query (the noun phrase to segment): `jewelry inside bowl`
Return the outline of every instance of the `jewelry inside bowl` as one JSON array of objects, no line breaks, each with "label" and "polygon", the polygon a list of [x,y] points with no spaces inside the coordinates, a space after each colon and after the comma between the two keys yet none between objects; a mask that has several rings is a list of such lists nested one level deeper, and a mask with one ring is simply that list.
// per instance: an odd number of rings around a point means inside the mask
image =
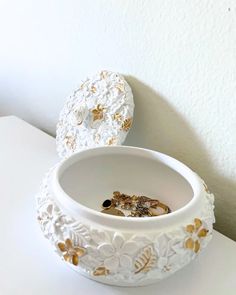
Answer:
[{"label": "jewelry inside bowl", "polygon": [[[38,198],[38,218],[45,236],[51,241],[58,254],[72,266],[77,271],[93,279],[110,284],[128,286],[146,285],[161,279],[173,273],[194,259],[207,244],[211,238],[214,215],[213,195],[207,190],[206,186],[199,176],[182,163],[166,155],[150,150],[132,147],[115,146],[113,147],[100,147],[79,152],[73,155],[55,167],[46,178]],[[157,199],[171,207],[172,213],[155,217],[121,217],[100,213],[102,202],[116,190],[129,194],[144,195]]]}]

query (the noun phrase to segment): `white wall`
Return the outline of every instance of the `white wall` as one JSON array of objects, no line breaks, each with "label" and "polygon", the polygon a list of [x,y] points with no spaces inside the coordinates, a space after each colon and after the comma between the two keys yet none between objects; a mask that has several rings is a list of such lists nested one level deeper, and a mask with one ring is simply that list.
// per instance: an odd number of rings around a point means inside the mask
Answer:
[{"label": "white wall", "polygon": [[218,0],[185,0],[175,1],[161,0],[63,0],[20,1],[0,0],[0,115],[15,114],[54,135],[58,115],[67,94],[84,78],[100,69],[108,69],[123,73],[133,89],[136,104],[135,123],[126,143],[151,148],[171,155],[186,163],[203,177],[216,196],[217,229],[229,236],[236,239],[236,91],[236,1]]}]

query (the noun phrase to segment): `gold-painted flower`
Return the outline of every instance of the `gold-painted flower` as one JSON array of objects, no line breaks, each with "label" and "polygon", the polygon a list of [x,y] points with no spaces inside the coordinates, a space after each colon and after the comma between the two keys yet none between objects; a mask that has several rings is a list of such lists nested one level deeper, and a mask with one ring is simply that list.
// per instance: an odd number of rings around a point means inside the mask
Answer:
[{"label": "gold-painted flower", "polygon": [[73,150],[75,150],[76,146],[76,137],[73,135],[66,135],[65,140],[64,138],[65,145],[66,145],[68,149]]},{"label": "gold-painted flower", "polygon": [[76,266],[79,264],[79,257],[83,256],[85,253],[85,249],[79,246],[74,246],[71,240],[67,238],[65,242],[60,242],[58,243],[58,247],[63,254],[63,259],[64,257],[65,261],[69,262]]},{"label": "gold-painted flower", "polygon": [[191,224],[187,225],[185,229],[189,236],[188,237],[185,241],[185,248],[189,249],[195,252],[196,254],[200,250],[201,244],[201,239],[206,237],[208,233],[208,230],[204,228],[202,222],[199,218],[195,218],[194,220],[194,224]]},{"label": "gold-painted flower", "polygon": [[92,110],[93,117],[93,121],[99,120],[103,119],[103,115],[104,111],[105,108],[103,107],[99,104],[98,104],[95,109]]},{"label": "gold-painted flower", "polygon": [[132,118],[128,118],[124,120],[122,124],[121,129],[127,132],[131,127],[132,125]]},{"label": "gold-painted flower", "polygon": [[105,275],[105,276],[109,274],[110,273],[109,269],[108,269],[104,266],[99,266],[101,267],[97,267],[93,272],[93,275],[96,276],[101,276]]}]

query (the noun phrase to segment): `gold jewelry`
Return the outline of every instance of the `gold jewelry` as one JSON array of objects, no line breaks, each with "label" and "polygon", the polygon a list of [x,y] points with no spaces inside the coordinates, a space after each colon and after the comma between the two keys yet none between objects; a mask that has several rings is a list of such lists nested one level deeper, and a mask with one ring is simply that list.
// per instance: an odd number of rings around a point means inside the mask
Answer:
[{"label": "gold jewelry", "polygon": [[152,199],[148,197],[144,196],[129,195],[115,191],[112,198],[104,201],[102,205],[103,210],[100,212],[104,213],[119,216],[126,216],[122,211],[116,208],[119,208],[125,210],[130,210],[128,217],[148,217],[157,216],[170,213],[171,211],[169,207],[163,203],[156,199]]}]

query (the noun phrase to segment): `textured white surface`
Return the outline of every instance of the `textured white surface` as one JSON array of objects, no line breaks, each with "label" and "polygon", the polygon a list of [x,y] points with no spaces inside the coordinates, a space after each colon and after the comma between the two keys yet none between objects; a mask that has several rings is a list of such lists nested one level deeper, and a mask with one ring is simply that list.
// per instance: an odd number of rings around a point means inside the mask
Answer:
[{"label": "textured white surface", "polygon": [[196,261],[171,277],[152,286],[135,288],[122,288],[103,285],[84,278],[68,268],[57,256],[52,254],[51,248],[43,237],[36,220],[35,203],[34,196],[38,189],[39,184],[45,171],[58,161],[55,150],[55,140],[21,120],[14,117],[0,118],[0,177],[1,181],[0,192],[1,197],[0,218],[0,234],[4,241],[1,245],[0,258],[0,294],[9,295],[27,294],[44,295],[86,294],[119,295],[124,294],[137,295],[142,294],[157,295],[197,295],[202,294],[213,295],[235,295],[236,283],[235,279],[236,273],[236,243],[215,231],[213,235],[213,239],[209,246]]},{"label": "textured white surface", "polygon": [[[163,226],[156,219],[156,223],[150,221],[150,226],[146,222],[145,230],[141,230],[140,218],[132,229],[123,225],[123,229],[118,229],[112,226],[111,221],[107,218],[105,226],[99,222],[99,219],[92,220],[89,218],[83,218],[82,212],[77,213],[76,218],[64,211],[62,199],[60,205],[57,198],[59,197],[53,188],[53,171],[56,167],[47,174],[42,183],[40,191],[37,195],[37,217],[43,234],[50,242],[54,251],[68,264],[77,272],[82,273],[92,279],[108,284],[119,286],[141,286],[151,284],[172,275],[177,271],[184,267],[193,260],[198,258],[199,255],[209,243],[212,238],[213,224],[215,220],[213,211],[214,209],[214,196],[207,189],[205,184],[201,180],[199,186],[202,186],[202,193],[199,202],[194,205],[197,210],[193,214],[190,210],[185,218],[175,218],[171,227],[167,221]],[[64,256],[66,252],[65,248],[60,248],[59,244],[65,245],[68,239],[71,243],[72,250],[77,247],[83,252],[79,257],[79,264],[73,263],[72,256],[70,253],[68,261]],[[108,273],[98,276],[94,275],[95,271],[101,268]],[[193,244],[190,248],[186,246],[187,241],[191,241]],[[99,167],[99,175],[107,168]],[[118,224],[122,226],[122,220],[118,220]],[[149,260],[145,270],[147,256]],[[93,152],[93,161],[96,156]],[[191,230],[186,229],[190,226]]]},{"label": "textured white surface", "polygon": [[177,1],[161,0],[86,0],[56,1],[2,0],[0,4],[0,33],[1,37],[0,56],[0,114],[16,114],[37,126],[54,134],[59,112],[64,104],[64,99],[81,80],[100,69],[106,68],[124,74],[133,90],[136,107],[134,125],[126,143],[155,149],[171,155],[184,162],[201,175],[216,196],[216,205],[217,229],[236,239],[236,185],[235,181],[236,171],[236,157],[235,153],[236,137],[235,92],[236,70],[236,6],[234,0],[183,0]]},{"label": "textured white surface", "polygon": [[90,148],[98,146],[115,145],[121,145],[124,141],[132,125],[134,108],[133,95],[130,87],[121,74],[109,71],[103,70],[96,73],[93,77],[89,77],[81,84],[79,88],[75,89],[67,99],[60,113],[59,120],[57,124],[56,137],[57,150],[60,157],[64,158],[69,156],[75,152],[86,148]]}]

